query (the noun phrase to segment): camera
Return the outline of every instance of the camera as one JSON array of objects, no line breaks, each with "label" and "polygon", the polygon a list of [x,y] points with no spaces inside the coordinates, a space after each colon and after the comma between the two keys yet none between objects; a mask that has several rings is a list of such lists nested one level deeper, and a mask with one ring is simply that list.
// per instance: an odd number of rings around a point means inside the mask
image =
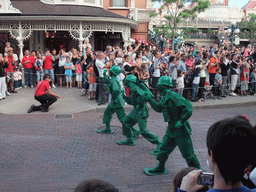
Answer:
[{"label": "camera", "polygon": [[214,177],[213,173],[204,172],[199,176],[198,183],[198,184],[206,186],[213,186],[214,182]]}]

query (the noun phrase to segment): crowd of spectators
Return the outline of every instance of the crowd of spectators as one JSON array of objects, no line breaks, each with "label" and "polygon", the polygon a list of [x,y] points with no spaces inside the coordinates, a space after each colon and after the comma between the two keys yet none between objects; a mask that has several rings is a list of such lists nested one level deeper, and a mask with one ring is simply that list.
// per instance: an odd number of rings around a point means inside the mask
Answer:
[{"label": "crowd of spectators", "polygon": [[[69,52],[63,48],[57,53],[56,49],[50,50],[46,49],[45,52],[25,50],[23,59],[19,61],[17,54],[14,53],[9,43],[6,43],[5,53],[0,56],[0,99],[6,98],[6,94],[17,93],[17,89],[36,86],[39,81],[42,80],[43,74],[49,74],[52,80],[51,84],[52,88],[61,87],[71,88],[75,87],[83,89],[83,95],[89,95],[88,99],[95,99],[102,104],[106,103],[108,99],[106,89],[104,85],[103,73],[104,69],[109,69],[114,66],[118,66],[122,69],[122,73],[119,77],[121,83],[127,74],[134,74],[139,80],[144,82],[150,89],[154,95],[156,100],[160,99],[155,87],[159,78],[164,75],[169,75],[172,79],[174,83],[172,90],[182,95],[187,99],[193,102],[201,102],[208,98],[217,99],[221,99],[227,96],[239,96],[253,95],[256,91],[256,68],[255,64],[256,54],[256,49],[248,45],[247,47],[239,46],[230,51],[228,47],[220,47],[216,44],[211,47],[206,47],[182,45],[176,52],[170,49],[169,41],[166,42],[166,48],[161,51],[155,47],[151,47],[144,41],[137,38],[135,44],[128,46],[127,50],[123,50],[118,46],[115,47],[107,46],[105,51],[92,51],[92,47],[87,38],[83,45],[83,51],[79,51],[73,47]],[[7,90],[4,82],[7,81]]]}]

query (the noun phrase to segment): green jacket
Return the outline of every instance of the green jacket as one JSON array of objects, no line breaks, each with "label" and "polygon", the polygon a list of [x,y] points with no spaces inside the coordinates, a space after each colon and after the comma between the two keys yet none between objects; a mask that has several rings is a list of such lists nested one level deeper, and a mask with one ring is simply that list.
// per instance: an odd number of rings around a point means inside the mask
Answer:
[{"label": "green jacket", "polygon": [[104,74],[104,78],[105,82],[107,85],[108,92],[111,93],[111,101],[109,105],[114,108],[119,108],[124,106],[125,104],[125,102],[123,98],[122,98],[120,82],[119,81],[117,78],[118,77],[112,77],[110,78],[105,75]]},{"label": "green jacket", "polygon": [[[170,137],[176,137],[181,134],[191,134],[191,128],[190,124],[188,120],[191,117],[193,109],[191,102],[186,100],[185,98],[178,94],[170,90],[166,90],[166,94],[164,96],[163,94],[163,99],[158,103],[154,100],[151,99],[149,102],[151,106],[154,110],[158,112],[162,112],[165,122],[168,122],[168,126],[167,131]],[[178,128],[174,127],[179,120],[182,123],[182,127],[178,129]]]},{"label": "green jacket", "polygon": [[130,97],[124,96],[125,102],[129,104],[134,106],[134,108],[128,116],[129,117],[136,120],[137,119],[147,118],[149,115],[149,111],[148,107],[146,103],[146,99],[145,92],[139,85],[135,84],[135,86],[130,89]]}]

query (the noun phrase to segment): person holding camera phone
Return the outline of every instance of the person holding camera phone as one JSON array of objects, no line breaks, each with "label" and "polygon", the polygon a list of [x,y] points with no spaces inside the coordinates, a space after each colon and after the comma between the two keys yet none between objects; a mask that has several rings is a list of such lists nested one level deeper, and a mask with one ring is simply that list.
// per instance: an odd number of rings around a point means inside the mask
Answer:
[{"label": "person holding camera phone", "polygon": [[[244,116],[239,116],[222,120],[215,123],[209,128],[207,135],[206,143],[208,151],[208,157],[209,167],[212,171],[214,176],[213,187],[212,189],[208,190],[208,192],[230,192],[234,191],[239,192],[255,192],[256,189],[250,189],[244,186],[241,181],[243,180],[244,172],[248,166],[256,162],[255,152],[253,152],[251,147],[256,146],[256,131],[254,130],[247,117],[243,115]],[[178,192],[194,192],[202,188],[204,186],[199,183],[199,178],[201,178],[202,170],[196,170],[191,172],[183,178],[180,188],[178,188]]]}]

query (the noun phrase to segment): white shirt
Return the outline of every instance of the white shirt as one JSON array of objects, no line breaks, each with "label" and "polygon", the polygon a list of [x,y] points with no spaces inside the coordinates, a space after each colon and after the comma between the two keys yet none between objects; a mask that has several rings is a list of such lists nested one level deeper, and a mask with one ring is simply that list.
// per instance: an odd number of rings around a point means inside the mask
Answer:
[{"label": "white shirt", "polygon": [[59,67],[64,67],[64,66],[66,62],[66,52],[65,55],[62,55],[62,53],[59,57]]},{"label": "white shirt", "polygon": [[97,58],[95,63],[99,73],[99,77],[103,78],[104,66],[105,66],[104,61],[105,60],[99,60]]},{"label": "white shirt", "polygon": [[183,88],[184,88],[184,75],[180,76],[182,77],[177,78],[176,83],[177,83],[177,87],[178,89]]},{"label": "white shirt", "polygon": [[157,65],[158,66],[160,67],[161,65],[160,61],[158,60],[160,59],[155,59],[153,64],[154,66],[153,65],[154,69],[154,72],[152,76],[155,77],[160,77],[161,73],[160,75],[160,69],[161,68],[156,69]]}]

